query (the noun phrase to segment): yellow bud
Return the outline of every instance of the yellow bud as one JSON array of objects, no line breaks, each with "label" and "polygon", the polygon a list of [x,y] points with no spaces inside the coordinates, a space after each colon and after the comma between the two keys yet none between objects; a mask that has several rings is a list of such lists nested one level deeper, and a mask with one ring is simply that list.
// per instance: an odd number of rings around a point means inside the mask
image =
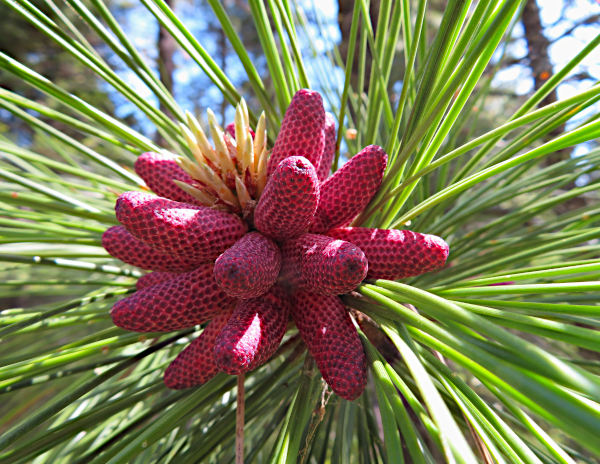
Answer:
[{"label": "yellow bud", "polygon": [[215,174],[211,168],[204,164],[200,166],[204,171],[209,182],[209,184],[214,190],[219,197],[224,201],[236,207],[240,206],[239,202],[237,198],[233,193],[225,184],[221,178]]},{"label": "yellow bud", "polygon": [[206,206],[209,207],[213,206],[216,201],[216,198],[210,194],[195,187],[185,182],[173,179],[174,183],[183,190],[190,195]]},{"label": "yellow bud", "polygon": [[193,134],[188,127],[183,124],[180,124],[180,128],[183,136],[187,144],[198,163],[202,163],[205,162],[205,158],[202,153],[202,152]]},{"label": "yellow bud", "polygon": [[257,172],[257,197],[260,197],[267,183],[267,156],[268,158],[266,146],[261,153],[258,165]]},{"label": "yellow bud", "polygon": [[245,186],[243,182],[236,175],[235,180],[237,196],[240,204],[242,211],[246,206],[252,199]]},{"label": "yellow bud", "polygon": [[244,119],[243,111],[240,104],[236,109],[235,117],[234,121],[235,131],[235,138],[237,146],[237,150],[236,152],[238,160],[243,160],[243,151],[245,146],[245,142],[247,137],[247,130],[245,126]]},{"label": "yellow bud", "polygon": [[214,164],[218,165],[218,159],[214,151],[199,123],[193,115],[188,111],[186,111],[186,116],[188,123],[190,129],[195,138],[195,139],[201,150],[203,155],[210,160]]}]

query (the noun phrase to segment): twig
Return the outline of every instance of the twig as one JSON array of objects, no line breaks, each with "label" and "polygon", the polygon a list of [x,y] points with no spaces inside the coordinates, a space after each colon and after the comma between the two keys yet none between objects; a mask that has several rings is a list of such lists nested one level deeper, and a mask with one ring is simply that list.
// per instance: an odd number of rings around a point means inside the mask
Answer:
[{"label": "twig", "polygon": [[306,439],[306,443],[304,449],[299,452],[299,460],[300,464],[303,464],[306,459],[309,446],[313,439],[318,425],[324,418],[326,411],[326,407],[333,392],[333,390],[329,390],[327,383],[322,379],[322,388],[320,405],[318,402],[313,412]]},{"label": "twig", "polygon": [[243,373],[238,375],[237,384],[237,400],[236,423],[236,464],[244,464],[244,420],[245,398],[245,389],[244,385],[245,379],[245,374]]}]

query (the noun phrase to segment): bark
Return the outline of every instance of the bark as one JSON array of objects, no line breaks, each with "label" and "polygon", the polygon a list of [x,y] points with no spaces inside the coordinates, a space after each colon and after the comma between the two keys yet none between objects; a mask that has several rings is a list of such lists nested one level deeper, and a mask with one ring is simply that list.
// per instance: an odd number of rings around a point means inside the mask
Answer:
[{"label": "bark", "polygon": [[[527,0],[522,15],[522,21],[528,46],[528,58],[534,81],[534,86],[536,91],[543,86],[546,82],[553,74],[553,68],[548,53],[550,42],[544,34],[544,29],[540,17],[540,10],[535,0]],[[570,155],[570,150],[561,150],[548,156],[544,161],[544,165],[550,165],[568,158]],[[540,107],[557,102],[556,88],[539,103]],[[553,138],[560,134],[564,131],[564,126],[562,125],[552,131],[549,135]]]},{"label": "bark", "polygon": [[[158,60],[159,76],[162,83],[170,94],[173,95],[173,75],[175,70],[174,55],[177,45],[176,41],[162,25],[160,24],[157,42],[158,54]],[[163,147],[167,146],[166,142],[161,135],[157,132],[157,143]],[[174,117],[169,110],[161,104],[159,109],[168,115],[172,120]],[[174,0],[165,0],[165,3],[171,8],[173,8]]]},{"label": "bark", "polygon": [[[347,56],[354,5],[354,0],[338,0],[338,23],[342,37],[341,43],[339,45],[339,50],[342,58],[345,62]],[[380,5],[380,0],[371,0],[369,12],[374,33],[375,35]],[[357,42],[352,68],[351,85],[356,89],[358,81],[359,61],[359,48]],[[372,59],[370,51],[367,45],[365,69],[365,87],[363,90],[367,92],[371,67]]]},{"label": "bark", "polygon": [[[522,21],[528,46],[528,52],[529,64],[532,70],[536,91],[552,76],[553,72],[552,65],[549,58],[548,49],[551,43],[544,34],[544,29],[541,23],[539,8],[535,0],[527,0],[522,16]],[[554,89],[541,103],[541,107],[553,103],[558,99]]]}]

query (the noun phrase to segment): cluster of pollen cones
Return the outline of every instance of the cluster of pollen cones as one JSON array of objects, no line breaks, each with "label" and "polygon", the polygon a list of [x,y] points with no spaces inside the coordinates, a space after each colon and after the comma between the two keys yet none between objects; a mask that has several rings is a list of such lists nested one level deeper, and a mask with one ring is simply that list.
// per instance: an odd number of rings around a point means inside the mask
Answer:
[{"label": "cluster of pollen cones", "polygon": [[336,147],[334,119],[324,111],[321,95],[314,91],[300,90],[294,97],[284,117],[279,134],[269,156],[264,115],[260,118],[255,132],[250,129],[244,101],[238,106],[235,121],[223,131],[209,111],[209,124],[214,146],[210,144],[200,125],[190,114],[183,132],[196,161],[148,152],[139,157],[134,168],[155,193],[125,192],[116,202],[116,216],[122,225],[112,227],[103,234],[103,246],[114,257],[151,272],[138,280],[136,293],[116,303],[110,313],[115,325],[134,332],[163,332],[180,330],[208,322],[200,336],[179,354],[165,372],[164,381],[169,388],[182,389],[202,384],[221,371],[237,376],[267,363],[279,347],[292,319],[329,386],[340,396],[351,401],[362,394],[367,380],[366,357],[351,316],[338,296],[356,288],[366,278],[400,279],[421,274],[443,266],[448,256],[448,245],[439,237],[406,231],[347,227],[372,199],[381,184],[388,155],[378,146],[366,147],[328,178]]}]

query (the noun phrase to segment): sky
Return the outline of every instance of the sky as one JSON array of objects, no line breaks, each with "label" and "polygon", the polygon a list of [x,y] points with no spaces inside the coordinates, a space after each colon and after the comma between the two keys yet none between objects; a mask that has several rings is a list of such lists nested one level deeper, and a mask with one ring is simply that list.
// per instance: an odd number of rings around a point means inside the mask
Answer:
[{"label": "sky", "polygon": [[[538,0],[542,23],[545,28],[545,34],[552,43],[548,51],[555,71],[559,70],[600,32],[599,24],[578,27],[571,36],[560,38],[563,34],[583,19],[591,15],[600,13],[600,5],[592,0],[574,0],[568,7],[564,8],[564,0]],[[524,95],[530,93],[533,88],[533,80],[529,70],[519,66],[514,66],[498,73],[494,84],[511,87],[518,95]],[[600,47],[589,55],[573,72],[575,74],[585,70],[596,79],[600,79]],[[511,47],[511,52],[516,56],[525,56],[527,52],[527,43],[523,36],[523,29],[519,23],[515,29],[515,36],[520,38]],[[571,83],[562,84],[557,90],[559,99],[567,98],[593,83],[589,81],[582,84],[583,88],[575,86]]]},{"label": "sky", "polygon": [[[568,6],[564,8],[564,0],[538,0],[546,36],[553,42],[548,51],[556,73],[578,52],[600,32],[600,23],[578,27],[571,36],[560,37],[584,17],[600,13],[600,4],[592,0],[570,0]],[[221,100],[220,94],[193,60],[184,53],[177,53],[175,57],[177,68],[175,75],[175,95],[182,108],[193,110],[218,105]],[[135,2],[122,11],[118,18],[120,22],[124,22],[126,31],[133,39],[135,45],[150,59],[156,59],[156,46],[157,26],[154,18],[142,4]],[[299,0],[298,3],[305,13],[312,18],[317,14],[325,31],[325,38],[317,40],[315,44],[321,53],[329,49],[341,38],[337,23],[337,0]],[[178,0],[176,10],[185,25],[199,38],[214,36],[206,31],[215,26],[214,17],[207,7],[199,7],[198,2]],[[515,65],[498,72],[493,82],[493,86],[510,90],[519,95],[529,94],[534,89],[530,69],[521,65]],[[600,79],[600,47],[587,57],[572,73],[587,72],[594,79]],[[557,88],[558,99],[565,99],[585,89],[593,84],[592,78],[577,82],[568,80]],[[519,23],[514,30],[515,39],[508,50],[516,58],[527,55],[527,44],[523,36],[523,29]],[[235,55],[227,59],[227,73],[234,84],[244,80],[244,71]],[[344,75],[340,68],[332,68],[327,62],[322,62],[322,66],[329,67],[325,75],[329,85],[343,86]],[[121,72],[128,81],[132,82],[139,94],[147,98],[153,98],[150,92],[132,72],[123,67]],[[117,115],[123,117],[136,109],[112,90],[111,95],[117,105]],[[201,40],[202,44],[211,55],[218,56],[216,40]],[[318,27],[312,23],[311,37],[321,36]],[[316,81],[316,71],[310,67],[307,72],[312,81]],[[232,119],[234,110],[230,107],[226,118]],[[141,126],[143,130],[152,131],[148,124]]]}]

